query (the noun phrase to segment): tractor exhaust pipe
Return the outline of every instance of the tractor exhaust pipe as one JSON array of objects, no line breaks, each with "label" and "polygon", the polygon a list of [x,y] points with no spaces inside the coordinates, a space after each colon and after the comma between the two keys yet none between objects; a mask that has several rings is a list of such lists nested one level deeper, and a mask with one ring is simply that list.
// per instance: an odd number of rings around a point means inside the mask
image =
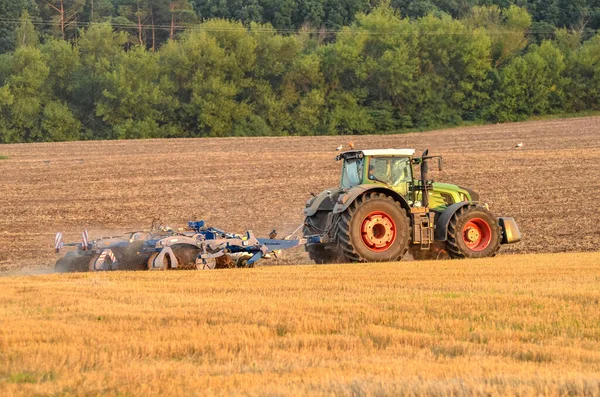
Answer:
[{"label": "tractor exhaust pipe", "polygon": [[428,148],[422,153],[421,170],[422,196],[422,207],[429,207],[429,200],[427,187],[427,183],[429,174],[428,159],[427,160],[428,152]]}]

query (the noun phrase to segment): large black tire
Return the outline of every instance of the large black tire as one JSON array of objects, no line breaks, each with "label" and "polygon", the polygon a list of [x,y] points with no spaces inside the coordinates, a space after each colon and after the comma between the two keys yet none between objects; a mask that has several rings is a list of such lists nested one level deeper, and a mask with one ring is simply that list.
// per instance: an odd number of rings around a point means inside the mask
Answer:
[{"label": "large black tire", "polygon": [[498,251],[501,244],[502,234],[501,229],[496,219],[488,210],[483,207],[470,204],[459,209],[451,218],[448,227],[446,246],[446,250],[452,259],[494,257]]},{"label": "large black tire", "polygon": [[[339,262],[340,253],[329,250],[323,245],[306,245],[305,249],[309,256],[309,258],[317,264],[330,264]],[[303,230],[303,235],[305,236],[326,233],[327,222],[329,211],[318,211],[312,216],[305,218],[305,222]]]},{"label": "large black tire", "polygon": [[56,261],[55,268],[55,272],[60,273],[83,272],[87,272],[88,270],[89,256],[68,255]]},{"label": "large black tire", "polygon": [[338,223],[337,236],[338,246],[346,261],[353,262],[370,262],[397,261],[401,260],[408,250],[410,234],[410,221],[405,210],[391,197],[381,193],[372,192],[359,197],[354,201],[342,215]]}]

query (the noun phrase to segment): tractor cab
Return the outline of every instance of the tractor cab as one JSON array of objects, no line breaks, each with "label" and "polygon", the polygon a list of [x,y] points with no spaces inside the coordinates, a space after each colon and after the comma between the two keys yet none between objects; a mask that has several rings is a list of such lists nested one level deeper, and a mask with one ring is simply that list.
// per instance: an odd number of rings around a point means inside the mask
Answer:
[{"label": "tractor cab", "polygon": [[[416,207],[427,206],[433,210],[442,211],[449,206],[458,202],[478,200],[477,194],[467,189],[451,184],[430,181],[428,171],[422,168],[428,168],[427,161],[438,158],[438,165],[441,170],[441,156],[428,156],[426,152],[422,157],[414,157],[415,149],[378,149],[374,150],[355,150],[342,153],[335,158],[339,161],[343,159],[342,174],[340,184],[340,189],[347,190],[362,185],[379,185],[394,191],[406,199],[409,204]],[[415,165],[421,165],[421,175],[426,177],[419,179],[415,174]],[[424,186],[427,192],[427,199],[423,201]]]}]

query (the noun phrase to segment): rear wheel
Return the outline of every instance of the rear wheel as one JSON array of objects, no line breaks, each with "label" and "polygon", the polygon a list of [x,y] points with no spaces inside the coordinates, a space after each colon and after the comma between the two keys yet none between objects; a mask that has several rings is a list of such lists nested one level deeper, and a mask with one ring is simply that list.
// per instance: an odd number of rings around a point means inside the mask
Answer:
[{"label": "rear wheel", "polygon": [[347,261],[354,262],[366,262],[399,261],[407,251],[409,242],[409,219],[404,209],[391,197],[381,193],[369,193],[357,198],[342,215],[338,225],[337,236],[339,248]]},{"label": "rear wheel", "polygon": [[[303,232],[303,236],[316,235],[322,235],[326,233],[328,216],[330,212],[328,211],[318,211],[312,216],[306,217]],[[339,253],[326,249],[326,245],[306,245],[305,249],[311,260],[318,264],[329,264],[339,262]]]},{"label": "rear wheel", "polygon": [[502,234],[501,229],[493,215],[485,208],[473,205],[468,205],[459,209],[452,217],[448,226],[448,232],[446,244],[446,249],[450,257],[454,259],[461,258],[479,258],[495,256],[500,247]]}]

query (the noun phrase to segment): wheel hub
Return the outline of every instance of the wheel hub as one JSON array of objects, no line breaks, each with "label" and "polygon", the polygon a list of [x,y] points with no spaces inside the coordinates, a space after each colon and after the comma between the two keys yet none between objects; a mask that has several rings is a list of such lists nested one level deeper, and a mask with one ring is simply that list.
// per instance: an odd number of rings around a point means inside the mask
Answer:
[{"label": "wheel hub", "polygon": [[480,234],[478,230],[474,228],[471,227],[467,229],[466,233],[467,239],[471,242],[475,242],[480,238]]},{"label": "wheel hub", "polygon": [[484,220],[480,218],[475,218],[470,220],[463,226],[463,241],[468,248],[473,251],[482,251],[489,246],[492,238],[491,226]]},{"label": "wheel hub", "polygon": [[372,212],[362,221],[361,233],[363,241],[368,248],[374,251],[385,251],[394,243],[396,236],[396,227],[394,221],[387,213],[381,212]]}]

